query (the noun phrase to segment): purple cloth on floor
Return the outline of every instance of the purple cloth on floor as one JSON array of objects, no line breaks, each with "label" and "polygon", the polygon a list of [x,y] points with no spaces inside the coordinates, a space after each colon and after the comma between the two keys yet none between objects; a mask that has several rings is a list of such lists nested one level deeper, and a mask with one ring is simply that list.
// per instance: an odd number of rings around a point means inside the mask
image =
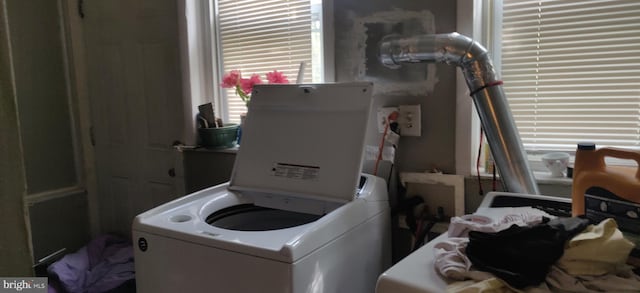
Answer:
[{"label": "purple cloth on floor", "polygon": [[50,274],[57,276],[65,290],[70,293],[98,293],[108,291],[121,285],[126,281],[134,278],[133,248],[127,240],[110,235],[102,235],[90,241],[88,245],[82,248],[75,253],[66,255],[60,260],[54,263],[47,269]]}]

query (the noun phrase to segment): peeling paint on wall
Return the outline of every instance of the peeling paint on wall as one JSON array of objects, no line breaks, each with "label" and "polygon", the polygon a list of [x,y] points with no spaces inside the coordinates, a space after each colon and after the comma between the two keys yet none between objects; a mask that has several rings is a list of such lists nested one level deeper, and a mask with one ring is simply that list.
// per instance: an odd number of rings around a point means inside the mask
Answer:
[{"label": "peeling paint on wall", "polygon": [[436,65],[424,63],[403,65],[400,69],[390,69],[382,65],[378,59],[378,46],[383,37],[392,34],[404,36],[410,36],[418,34],[435,34],[435,23],[433,14],[429,11],[410,11],[398,9],[390,11],[379,12],[366,16],[357,16],[352,11],[348,12],[349,18],[353,20],[353,27],[346,33],[348,42],[346,52],[340,52],[350,64],[346,64],[350,74],[358,80],[374,82],[374,94],[401,95],[426,95],[431,92],[438,81],[436,75]]}]

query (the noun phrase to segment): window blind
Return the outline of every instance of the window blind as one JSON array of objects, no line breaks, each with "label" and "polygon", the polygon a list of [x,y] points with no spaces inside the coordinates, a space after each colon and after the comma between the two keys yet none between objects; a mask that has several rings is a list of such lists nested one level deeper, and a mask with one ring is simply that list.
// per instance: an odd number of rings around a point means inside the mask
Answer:
[{"label": "window blind", "polygon": [[640,1],[604,1],[596,0],[574,1],[544,1],[504,0],[503,5],[501,52],[501,73],[507,98],[525,147],[529,151],[559,150],[568,151],[575,150],[576,143],[584,141],[594,142],[599,146],[612,146],[640,149]]},{"label": "window blind", "polygon": [[[264,82],[267,82],[265,74],[274,70],[284,73],[292,84],[296,79],[300,63],[305,61],[304,82],[311,82],[313,66],[312,62],[311,11],[311,5],[309,0],[218,0],[217,13],[221,61],[224,71],[240,70],[243,77],[247,78],[254,74],[259,74]],[[238,122],[241,113],[246,112],[245,103],[231,90],[227,90],[222,94],[226,95],[230,122]]]}]

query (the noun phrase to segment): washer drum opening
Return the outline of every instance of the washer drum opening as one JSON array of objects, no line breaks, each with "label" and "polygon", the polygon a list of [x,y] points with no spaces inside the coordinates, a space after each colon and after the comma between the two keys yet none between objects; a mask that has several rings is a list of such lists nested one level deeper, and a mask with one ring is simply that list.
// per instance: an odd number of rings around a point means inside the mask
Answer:
[{"label": "washer drum opening", "polygon": [[210,214],[206,219],[207,223],[215,227],[231,230],[246,231],[265,231],[289,228],[313,222],[321,218],[323,215],[316,215],[262,207],[251,204],[242,204],[225,208]]}]

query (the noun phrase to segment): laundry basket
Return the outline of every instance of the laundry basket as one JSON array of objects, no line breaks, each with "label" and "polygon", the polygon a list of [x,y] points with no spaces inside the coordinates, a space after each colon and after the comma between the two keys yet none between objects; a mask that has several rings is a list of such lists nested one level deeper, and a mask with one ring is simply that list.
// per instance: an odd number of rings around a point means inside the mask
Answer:
[{"label": "laundry basket", "polygon": [[228,148],[233,147],[236,145],[238,130],[239,125],[234,123],[226,123],[223,127],[213,128],[199,128],[198,131],[200,138],[200,144],[207,148]]}]

